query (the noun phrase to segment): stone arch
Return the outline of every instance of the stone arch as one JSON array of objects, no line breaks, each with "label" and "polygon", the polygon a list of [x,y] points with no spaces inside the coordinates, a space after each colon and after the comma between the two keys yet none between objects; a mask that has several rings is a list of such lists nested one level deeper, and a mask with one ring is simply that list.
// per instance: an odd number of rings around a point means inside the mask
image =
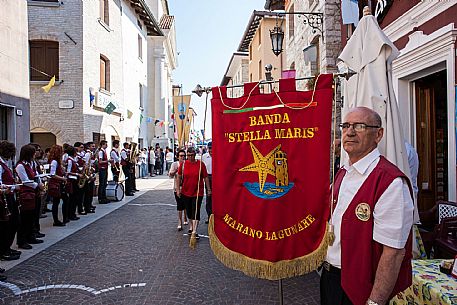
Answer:
[{"label": "stone arch", "polygon": [[46,130],[52,133],[56,136],[56,139],[57,143],[69,143],[73,140],[71,134],[68,133],[62,130],[61,127],[46,119],[37,117],[35,117],[30,119],[30,130],[32,130],[36,128],[41,128]]},{"label": "stone arch", "polygon": [[29,34],[29,40],[31,41],[36,40],[40,40],[53,41],[60,42],[59,39],[59,37],[55,35],[45,33],[41,34],[41,33],[39,34]]}]

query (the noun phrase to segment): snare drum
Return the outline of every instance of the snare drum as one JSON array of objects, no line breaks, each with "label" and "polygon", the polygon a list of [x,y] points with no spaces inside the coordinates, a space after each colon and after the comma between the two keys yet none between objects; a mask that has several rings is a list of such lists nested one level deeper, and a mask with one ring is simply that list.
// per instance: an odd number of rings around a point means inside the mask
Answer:
[{"label": "snare drum", "polygon": [[121,184],[114,181],[109,181],[107,186],[106,189],[106,197],[108,200],[115,201],[121,201],[124,197],[124,186]]}]

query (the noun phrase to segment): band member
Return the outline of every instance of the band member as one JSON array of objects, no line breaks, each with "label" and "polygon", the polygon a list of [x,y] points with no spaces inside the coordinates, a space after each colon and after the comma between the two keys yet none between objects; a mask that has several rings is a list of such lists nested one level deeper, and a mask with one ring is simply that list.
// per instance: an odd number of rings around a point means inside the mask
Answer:
[{"label": "band member", "polygon": [[98,159],[99,177],[98,200],[100,204],[105,204],[110,202],[106,197],[107,177],[108,173],[107,171],[108,167],[108,163],[109,163],[106,151],[107,145],[107,141],[103,140],[100,143],[100,148],[98,154]]},{"label": "band member", "polygon": [[[45,234],[40,232],[40,219],[42,208],[42,202],[45,200],[43,191],[40,196],[36,196],[36,200],[35,209],[33,231],[36,237],[39,238],[45,237]],[[28,143],[35,147],[35,153],[31,164],[32,168],[36,173],[36,179],[40,184],[45,182],[38,176],[44,173],[39,162],[43,156],[43,152],[40,145],[36,143]]]},{"label": "band member", "polygon": [[48,161],[50,165],[50,173],[51,177],[48,183],[48,192],[52,197],[53,201],[52,210],[53,222],[54,220],[53,226],[65,226],[65,223],[58,219],[58,207],[60,203],[61,198],[63,199],[62,210],[62,214],[66,216],[67,212],[68,198],[62,198],[67,196],[64,190],[64,185],[66,182],[65,172],[62,166],[62,162],[63,148],[59,145],[53,145],[51,149],[49,154]]},{"label": "band member", "polygon": [[113,147],[110,153],[110,157],[111,169],[113,175],[113,179],[115,182],[119,182],[120,168],[120,155],[118,151],[119,145],[119,140],[115,140],[111,143]]},{"label": "band member", "polygon": [[33,159],[36,151],[34,146],[30,145],[25,145],[21,148],[19,161],[15,170],[20,180],[23,184],[20,189],[19,194],[20,206],[21,204],[20,213],[20,222],[21,224],[18,231],[17,242],[19,248],[24,249],[30,249],[33,247],[29,244],[36,244],[43,243],[43,240],[37,239],[33,231],[34,226],[35,210],[37,200],[36,197],[40,195],[39,192],[44,190],[44,186],[39,180],[35,179],[37,174],[33,169],[32,166]]},{"label": "band member", "polygon": [[[0,222],[2,233],[0,236],[0,260],[14,260],[20,257],[21,252],[16,250],[11,249],[13,242],[19,226],[19,208],[16,200],[14,194],[18,187],[15,186],[15,182],[12,170],[8,167],[7,162],[8,160],[12,160],[16,152],[16,149],[13,143],[6,141],[0,141],[0,203],[2,199],[6,202],[1,203],[6,205],[10,213],[8,221]],[[6,277],[0,275],[0,280],[5,281]]]},{"label": "band member", "polygon": [[88,166],[90,175],[85,186],[84,191],[84,198],[83,202],[84,206],[85,213],[95,213],[95,208],[92,204],[94,194],[95,180],[95,169],[93,168],[93,164],[95,161],[94,150],[95,152],[95,144],[92,142],[88,142],[84,144],[85,150],[85,154],[84,158],[86,169]]},{"label": "band member", "polygon": [[64,223],[67,216],[69,220],[77,220],[80,218],[76,216],[76,209],[78,197],[78,180],[82,175],[79,173],[76,158],[76,150],[72,145],[67,148],[68,157],[67,164],[67,176],[66,191],[69,197],[69,202],[68,215],[64,215]]},{"label": "band member", "polygon": [[[85,156],[84,145],[84,144],[80,142],[75,142],[74,146],[76,150],[76,157],[75,159],[77,163],[78,167],[78,172],[82,174],[82,179],[84,180],[79,180],[78,188],[75,190],[77,194],[76,204],[78,213],[80,215],[87,215],[86,211],[83,211],[83,207],[84,191],[85,185],[87,182],[87,177],[85,176],[86,172],[84,156]],[[82,183],[84,183],[85,184],[81,187]]]},{"label": "band member", "polygon": [[130,156],[129,143],[125,142],[124,144],[123,142],[123,148],[121,151],[121,163],[123,174],[124,172],[125,180],[126,196],[133,196],[133,189],[131,176],[130,171],[131,173],[131,163],[129,157]]}]

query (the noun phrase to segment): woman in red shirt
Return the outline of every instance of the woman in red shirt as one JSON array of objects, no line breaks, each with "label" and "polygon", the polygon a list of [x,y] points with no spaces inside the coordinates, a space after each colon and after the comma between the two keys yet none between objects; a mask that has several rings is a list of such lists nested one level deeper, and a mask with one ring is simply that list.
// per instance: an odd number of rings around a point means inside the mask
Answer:
[{"label": "woman in red shirt", "polygon": [[211,195],[211,191],[207,172],[205,164],[195,158],[196,154],[196,151],[194,147],[189,147],[187,150],[187,160],[180,165],[178,171],[178,183],[182,185],[181,189],[177,188],[177,196],[180,197],[185,204],[187,216],[190,222],[189,234],[195,234],[196,238],[199,238],[198,234],[196,233],[200,216],[200,212],[204,191],[204,185],[207,189],[206,191],[208,195]]}]

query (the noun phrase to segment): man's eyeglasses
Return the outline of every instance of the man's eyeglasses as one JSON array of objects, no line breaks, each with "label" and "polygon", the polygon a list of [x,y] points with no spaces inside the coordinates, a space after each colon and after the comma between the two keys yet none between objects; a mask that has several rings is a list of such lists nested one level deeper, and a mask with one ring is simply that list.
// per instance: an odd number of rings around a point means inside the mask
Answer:
[{"label": "man's eyeglasses", "polygon": [[348,122],[339,124],[340,129],[345,130],[349,129],[350,126],[351,128],[351,125],[355,132],[362,132],[366,130],[368,128],[382,128],[379,126],[368,125],[364,123],[346,123]]},{"label": "man's eyeglasses", "polygon": [[179,155],[177,156],[179,157],[186,157],[186,155],[181,155],[183,154]]}]

